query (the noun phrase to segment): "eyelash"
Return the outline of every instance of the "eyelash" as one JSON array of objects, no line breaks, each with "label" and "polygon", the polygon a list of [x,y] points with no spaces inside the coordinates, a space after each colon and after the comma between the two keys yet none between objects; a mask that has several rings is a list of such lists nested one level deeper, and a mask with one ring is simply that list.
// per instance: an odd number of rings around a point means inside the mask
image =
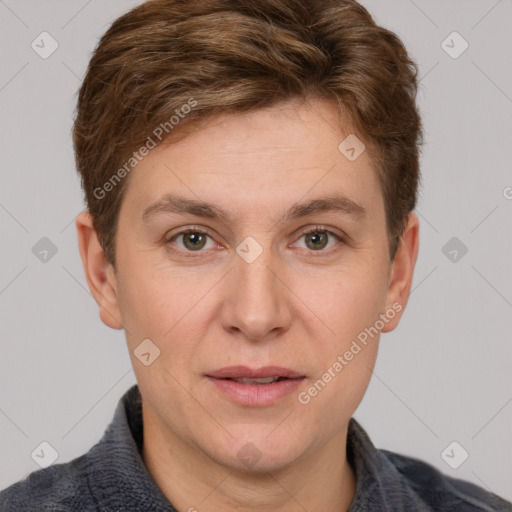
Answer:
[{"label": "eyelash", "polygon": [[[336,246],[326,250],[317,250],[319,251],[308,250],[308,252],[313,253],[318,252],[321,256],[329,255],[338,250],[338,245],[347,243],[346,241],[342,236],[337,234],[323,226],[315,226],[315,227],[301,233],[297,240],[299,240],[306,235],[314,233],[326,233],[336,238],[340,242]],[[171,245],[172,242],[181,235],[194,233],[206,235],[213,240],[213,238],[209,232],[203,228],[194,226],[178,232],[165,240],[165,245]],[[202,253],[206,253],[206,250],[190,251],[177,248],[173,248],[172,250],[187,257],[205,257],[200,255]]]}]

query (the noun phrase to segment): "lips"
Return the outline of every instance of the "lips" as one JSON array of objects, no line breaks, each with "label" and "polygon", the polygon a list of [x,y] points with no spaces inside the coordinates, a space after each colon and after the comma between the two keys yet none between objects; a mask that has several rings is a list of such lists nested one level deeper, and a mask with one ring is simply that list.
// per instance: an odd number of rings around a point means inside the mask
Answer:
[{"label": "lips", "polygon": [[244,366],[230,366],[208,373],[207,376],[219,379],[262,379],[275,378],[275,380],[303,378],[304,375],[286,368],[278,366],[269,366],[255,369]]},{"label": "lips", "polygon": [[281,400],[295,392],[306,378],[303,374],[294,371],[280,366],[271,366],[255,369],[244,366],[230,366],[209,373],[205,376],[223,396],[240,405],[252,407],[261,407],[275,405]]}]

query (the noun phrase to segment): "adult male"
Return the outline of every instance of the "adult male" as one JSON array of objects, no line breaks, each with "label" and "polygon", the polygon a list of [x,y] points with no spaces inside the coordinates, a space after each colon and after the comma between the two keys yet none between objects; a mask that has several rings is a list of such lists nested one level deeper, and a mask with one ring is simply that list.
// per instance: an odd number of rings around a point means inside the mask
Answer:
[{"label": "adult male", "polygon": [[406,307],[419,245],[419,223],[414,210],[419,176],[420,118],[415,104],[416,68],[397,36],[375,24],[367,11],[355,1],[258,0],[249,2],[230,0],[201,1],[153,0],[140,5],[114,22],[97,46],[80,92],[74,131],[75,153],[89,209],[76,222],[86,280],[99,306],[102,322],[115,329],[124,329],[138,384],[125,394],[103,439],[81,458],[39,471],[0,494],[1,510],[146,510],[213,511],[512,510],[512,505],[474,485],[445,476],[423,462],[376,449],[352,415],[366,392],[376,358],[380,333],[395,329]]}]

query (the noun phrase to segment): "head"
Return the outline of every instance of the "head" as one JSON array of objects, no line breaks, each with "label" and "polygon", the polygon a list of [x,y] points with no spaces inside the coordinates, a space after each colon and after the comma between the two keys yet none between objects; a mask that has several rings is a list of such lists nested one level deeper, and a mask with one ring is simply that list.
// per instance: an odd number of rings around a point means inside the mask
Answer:
[{"label": "head", "polygon": [[[417,69],[396,34],[376,25],[364,7],[350,0],[315,2],[305,0],[207,1],[152,0],[142,4],[115,21],[96,47],[79,94],[73,137],[77,164],[88,208],[77,220],[80,249],[88,284],[99,306],[102,322],[115,329],[123,328],[143,400],[145,420],[164,435],[221,464],[244,469],[240,451],[251,442],[259,452],[258,469],[282,467],[321,450],[335,436],[342,433],[368,387],[381,333],[394,330],[406,306],[418,249],[418,220],[414,214],[419,180],[420,119],[415,103]],[[291,393],[272,403],[248,407],[230,399],[212,381],[212,372],[231,365],[285,367],[303,377]]]}]

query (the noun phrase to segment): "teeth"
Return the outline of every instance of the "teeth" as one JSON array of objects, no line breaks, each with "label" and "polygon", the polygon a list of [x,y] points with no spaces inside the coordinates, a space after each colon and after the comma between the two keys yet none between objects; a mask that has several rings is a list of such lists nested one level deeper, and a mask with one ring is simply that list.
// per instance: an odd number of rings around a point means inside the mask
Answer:
[{"label": "teeth", "polygon": [[231,380],[244,384],[269,384],[274,382],[278,380],[280,378],[278,377],[268,377],[266,378],[235,378]]}]

